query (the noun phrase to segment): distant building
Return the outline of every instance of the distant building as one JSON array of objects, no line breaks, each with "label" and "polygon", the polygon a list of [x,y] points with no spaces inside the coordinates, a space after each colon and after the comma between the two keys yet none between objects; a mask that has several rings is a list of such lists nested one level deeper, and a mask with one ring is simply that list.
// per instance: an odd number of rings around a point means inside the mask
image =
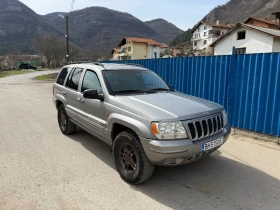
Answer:
[{"label": "distant building", "polygon": [[119,60],[120,58],[119,59],[119,54],[121,51],[121,49],[119,48],[113,48],[112,53],[111,51],[112,59],[110,60]]},{"label": "distant building", "polygon": [[211,44],[210,47],[214,47],[214,55],[227,55],[232,54],[232,48],[235,47],[235,54],[242,54],[263,53],[280,52],[280,30],[273,29],[261,27],[253,25],[239,23],[233,28],[224,35]]},{"label": "distant building", "polygon": [[142,38],[130,37],[124,37],[121,41],[119,45],[120,51],[118,54],[118,59],[121,60],[142,59],[146,59],[159,58],[161,49],[160,46],[162,46],[162,43],[157,42],[151,39]]},{"label": "distant building", "polygon": [[169,46],[163,43],[162,44],[160,47],[160,54],[164,54],[166,51],[167,50],[169,49]]},{"label": "distant building", "polygon": [[219,20],[215,23],[205,22],[201,22],[196,25],[196,27],[192,30],[193,36],[191,40],[193,44],[193,50],[207,50],[210,44],[211,44],[231,29],[231,28],[235,26],[231,24],[220,24]]},{"label": "distant building", "polygon": [[276,21],[264,19],[263,18],[259,18],[249,17],[244,23],[244,24],[248,24],[260,27],[268,28],[273,29],[277,29],[276,22]]},{"label": "distant building", "polygon": [[192,44],[189,40],[188,42],[180,43],[182,44],[177,45],[171,49],[171,54],[173,57],[186,56],[190,56],[190,52],[192,51]]}]

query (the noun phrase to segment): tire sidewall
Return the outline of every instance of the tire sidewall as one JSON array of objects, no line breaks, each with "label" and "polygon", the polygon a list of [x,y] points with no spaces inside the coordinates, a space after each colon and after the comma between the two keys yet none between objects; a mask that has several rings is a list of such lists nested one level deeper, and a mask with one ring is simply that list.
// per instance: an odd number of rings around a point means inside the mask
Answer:
[{"label": "tire sidewall", "polygon": [[[113,155],[114,161],[116,168],[120,175],[123,180],[129,183],[133,184],[137,183],[141,176],[143,172],[143,170],[144,164],[141,156],[139,150],[135,141],[139,140],[133,135],[127,132],[121,132],[116,138],[114,142],[113,149]],[[136,166],[136,170],[129,172],[125,171],[122,166],[119,157],[120,146],[121,147],[123,143],[126,143],[130,145],[133,150],[134,150],[137,162]]]},{"label": "tire sidewall", "polygon": [[[68,129],[69,123],[69,119],[67,114],[63,105],[62,104],[59,108],[58,113],[58,119],[59,127],[62,133],[65,134],[66,134]],[[65,114],[66,118],[66,126],[65,130],[62,129],[60,121],[60,116],[62,112]]]}]

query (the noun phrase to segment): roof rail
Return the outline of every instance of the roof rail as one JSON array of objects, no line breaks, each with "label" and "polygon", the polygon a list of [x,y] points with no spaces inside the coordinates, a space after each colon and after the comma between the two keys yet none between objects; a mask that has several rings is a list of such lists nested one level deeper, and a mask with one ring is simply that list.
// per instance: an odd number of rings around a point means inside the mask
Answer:
[{"label": "roof rail", "polygon": [[92,64],[104,67],[104,65],[103,64],[99,62],[85,61],[76,61],[74,62],[69,62],[68,65],[75,64],[84,64],[89,63],[87,64]]},{"label": "roof rail", "polygon": [[93,64],[100,66],[102,66],[104,69],[104,65],[102,63],[98,62],[93,62]]},{"label": "roof rail", "polygon": [[72,62],[69,62],[68,65],[75,64],[79,64],[88,63],[92,63],[92,61],[76,61]]},{"label": "roof rail", "polygon": [[127,63],[121,63],[124,65],[128,65],[135,66],[142,67],[145,68],[143,66],[139,64]]}]

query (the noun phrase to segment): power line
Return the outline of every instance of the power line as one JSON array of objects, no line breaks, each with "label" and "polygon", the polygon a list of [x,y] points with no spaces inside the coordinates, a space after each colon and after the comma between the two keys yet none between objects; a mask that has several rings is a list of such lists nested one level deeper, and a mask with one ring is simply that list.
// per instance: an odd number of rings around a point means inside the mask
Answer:
[{"label": "power line", "polygon": [[70,10],[70,12],[72,12],[74,7],[75,1],[76,0],[72,0]]}]

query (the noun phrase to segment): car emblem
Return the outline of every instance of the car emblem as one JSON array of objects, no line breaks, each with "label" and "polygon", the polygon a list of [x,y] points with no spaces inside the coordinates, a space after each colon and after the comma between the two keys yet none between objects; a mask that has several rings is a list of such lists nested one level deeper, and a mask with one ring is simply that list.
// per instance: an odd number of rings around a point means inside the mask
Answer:
[{"label": "car emblem", "polygon": [[204,115],[209,115],[209,112],[203,112]]}]

